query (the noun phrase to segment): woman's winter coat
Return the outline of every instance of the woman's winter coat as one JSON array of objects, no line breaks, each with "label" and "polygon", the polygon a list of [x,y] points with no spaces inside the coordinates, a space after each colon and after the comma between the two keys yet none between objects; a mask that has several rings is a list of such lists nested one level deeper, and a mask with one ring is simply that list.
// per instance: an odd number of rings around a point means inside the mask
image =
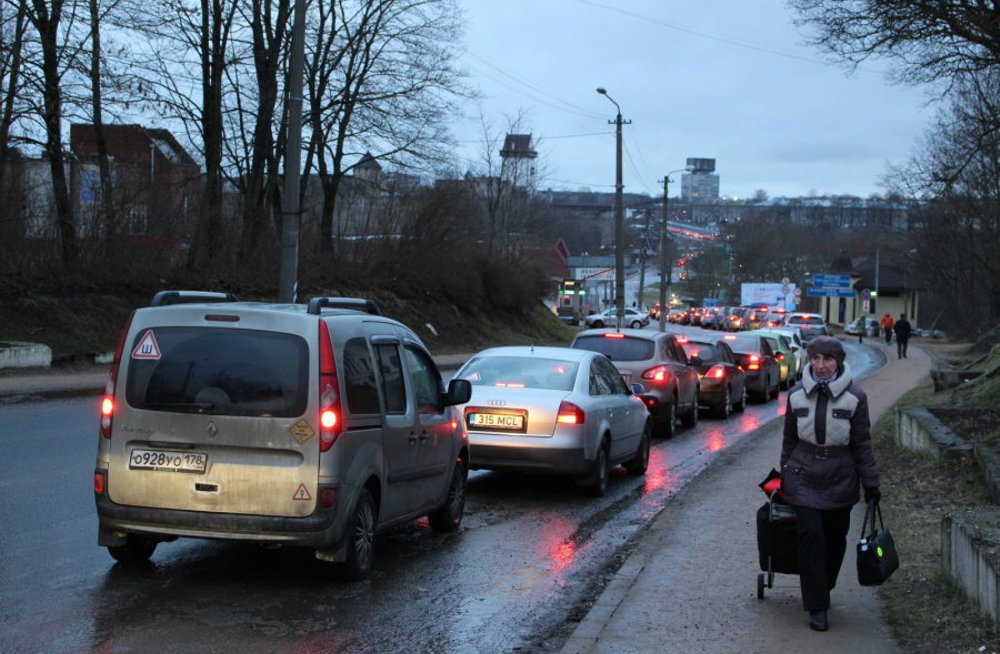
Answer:
[{"label": "woman's winter coat", "polygon": [[854,383],[849,366],[844,362],[840,375],[828,384],[821,384],[812,379],[811,366],[806,367],[801,381],[788,392],[781,459],[782,486],[786,503],[823,510],[848,508],[859,501],[859,482],[866,488],[879,486],[879,471],[872,452],[868,402],[864,391]]}]

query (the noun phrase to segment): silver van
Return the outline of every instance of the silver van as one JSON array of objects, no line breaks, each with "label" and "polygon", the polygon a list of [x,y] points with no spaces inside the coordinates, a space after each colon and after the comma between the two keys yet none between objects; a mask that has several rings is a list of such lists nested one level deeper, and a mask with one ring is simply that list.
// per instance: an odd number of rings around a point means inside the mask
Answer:
[{"label": "silver van", "polygon": [[471,386],[466,380],[452,380],[445,391],[440,374],[422,341],[407,326],[381,315],[374,302],[352,298],[313,298],[307,305],[240,302],[225,294],[190,291],[163,291],[155,295],[150,307],[134,310],[122,331],[103,400],[94,486],[99,522],[98,542],[119,562],[147,561],[158,543],[184,537],[224,539],[313,548],[318,559],[338,562],[345,578],[360,579],[371,570],[376,534],[383,529],[427,514],[432,529],[451,532],[459,527],[464,508],[469,449],[464,423],[454,406],[469,401]]}]

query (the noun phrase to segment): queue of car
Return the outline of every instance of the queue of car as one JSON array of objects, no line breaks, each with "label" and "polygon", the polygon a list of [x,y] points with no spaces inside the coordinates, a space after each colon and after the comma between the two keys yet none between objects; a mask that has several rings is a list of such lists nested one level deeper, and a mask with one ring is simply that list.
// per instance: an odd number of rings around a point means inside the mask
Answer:
[{"label": "queue of car", "polygon": [[[467,474],[470,469],[512,470],[565,475],[592,495],[604,495],[613,465],[640,476],[648,467],[652,437],[674,437],[677,425],[694,429],[703,407],[720,420],[745,409],[748,398],[769,402],[798,375],[792,337],[775,331],[684,334],[647,329],[648,315],[630,308],[620,329],[613,309],[578,333],[569,347],[493,347],[471,356],[447,385],[419,336],[404,324],[383,316],[374,301],[356,298],[316,297],[304,305],[242,302],[225,293],[164,290],[126,319],[102,400],[94,484],[99,544],[123,564],[148,561],[159,543],[183,537],[235,540],[309,548],[322,560],[336,562],[345,579],[361,579],[371,572],[377,533],[424,515],[434,530],[446,532],[458,529],[464,513]],[[723,312],[691,312],[701,321]]]}]

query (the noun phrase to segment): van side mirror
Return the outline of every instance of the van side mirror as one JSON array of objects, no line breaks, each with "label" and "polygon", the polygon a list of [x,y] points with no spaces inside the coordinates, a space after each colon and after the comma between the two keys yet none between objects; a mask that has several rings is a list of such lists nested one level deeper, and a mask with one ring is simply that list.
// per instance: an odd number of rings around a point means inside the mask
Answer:
[{"label": "van side mirror", "polygon": [[449,381],[446,397],[446,405],[457,405],[466,403],[471,399],[472,387],[471,382],[466,379],[453,379]]}]

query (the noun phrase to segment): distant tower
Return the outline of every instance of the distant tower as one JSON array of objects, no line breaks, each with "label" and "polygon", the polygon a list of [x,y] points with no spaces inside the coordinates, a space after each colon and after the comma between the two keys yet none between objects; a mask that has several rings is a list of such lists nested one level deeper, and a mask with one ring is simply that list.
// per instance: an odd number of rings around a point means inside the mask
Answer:
[{"label": "distant tower", "polygon": [[683,174],[681,178],[681,198],[690,202],[716,202],[719,198],[719,177],[715,172],[715,158],[687,158],[687,166],[692,172]]},{"label": "distant tower", "polygon": [[536,170],[534,161],[538,154],[531,142],[532,134],[507,134],[500,153],[502,160],[500,177],[514,186],[527,189],[533,189],[535,185]]},{"label": "distant tower", "polygon": [[377,186],[381,178],[382,168],[376,159],[370,153],[366,152],[354,167],[354,173],[357,178],[363,180],[373,186]]}]

